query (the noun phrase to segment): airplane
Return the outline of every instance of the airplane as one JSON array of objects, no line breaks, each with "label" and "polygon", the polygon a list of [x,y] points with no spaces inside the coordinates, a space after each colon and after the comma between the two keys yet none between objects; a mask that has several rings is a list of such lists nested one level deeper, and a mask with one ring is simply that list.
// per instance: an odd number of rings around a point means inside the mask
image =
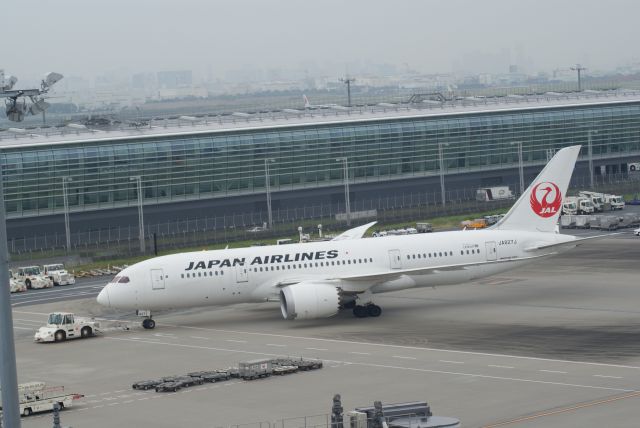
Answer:
[{"label": "airplane", "polygon": [[420,287],[428,287],[464,283],[510,270],[566,251],[587,240],[608,235],[583,238],[559,234],[557,223],[564,197],[581,147],[577,145],[559,150],[519,199],[499,222],[490,228],[481,230],[468,230],[372,238],[364,238],[364,234],[375,222],[351,229],[329,241],[181,253],[152,258],[123,269],[96,297],[99,304],[115,308],[136,310],[138,315],[144,317],[143,327],[149,329],[156,327],[151,313],[160,310],[256,302],[279,301],[283,318],[290,320],[326,318],[336,315],[340,310],[351,309],[355,317],[379,317],[383,311],[375,302],[375,296],[382,293]]},{"label": "airplane", "polygon": [[307,110],[330,109],[343,110],[347,110],[350,108],[343,106],[341,106],[337,104],[329,104],[319,105],[311,104],[306,95],[304,94],[303,93],[304,109]]}]

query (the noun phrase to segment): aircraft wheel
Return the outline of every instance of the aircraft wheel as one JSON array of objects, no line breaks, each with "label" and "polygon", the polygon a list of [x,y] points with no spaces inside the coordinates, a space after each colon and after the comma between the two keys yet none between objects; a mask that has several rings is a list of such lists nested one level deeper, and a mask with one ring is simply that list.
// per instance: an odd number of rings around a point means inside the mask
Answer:
[{"label": "aircraft wheel", "polygon": [[142,324],[143,328],[148,329],[154,329],[155,327],[155,322],[154,320],[149,318],[150,319],[147,319],[143,320]]},{"label": "aircraft wheel", "polygon": [[353,312],[354,316],[358,318],[363,318],[368,316],[367,312],[367,308],[363,306],[359,306],[359,305],[354,307]]},{"label": "aircraft wheel", "polygon": [[353,309],[357,306],[356,305],[355,299],[354,301],[350,301],[345,303],[343,306],[344,309]]},{"label": "aircraft wheel", "polygon": [[380,307],[376,305],[372,304],[366,306],[367,315],[371,317],[378,317],[380,316],[382,311]]}]

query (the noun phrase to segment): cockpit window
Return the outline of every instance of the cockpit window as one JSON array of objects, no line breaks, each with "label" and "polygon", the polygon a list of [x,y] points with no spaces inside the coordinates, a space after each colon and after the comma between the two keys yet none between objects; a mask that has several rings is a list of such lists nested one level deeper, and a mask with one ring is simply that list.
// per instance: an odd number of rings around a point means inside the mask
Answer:
[{"label": "cockpit window", "polygon": [[123,276],[117,275],[119,276],[115,276],[111,282],[112,283],[126,283],[130,282],[130,281],[129,277],[125,276]]}]

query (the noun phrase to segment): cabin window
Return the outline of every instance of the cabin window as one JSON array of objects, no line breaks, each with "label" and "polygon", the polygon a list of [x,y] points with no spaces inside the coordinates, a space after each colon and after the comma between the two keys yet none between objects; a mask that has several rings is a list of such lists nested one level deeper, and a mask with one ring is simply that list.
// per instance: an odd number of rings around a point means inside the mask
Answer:
[{"label": "cabin window", "polygon": [[224,275],[224,271],[220,271],[220,275]]},{"label": "cabin window", "polygon": [[181,274],[181,278],[184,278],[184,274]]},{"label": "cabin window", "polygon": [[453,252],[451,250],[449,253],[450,256],[453,256]]},{"label": "cabin window", "polygon": [[410,255],[407,255],[407,259],[410,260]]},{"label": "cabin window", "polygon": [[373,262],[373,259],[372,258],[368,259],[371,261],[369,262]]}]

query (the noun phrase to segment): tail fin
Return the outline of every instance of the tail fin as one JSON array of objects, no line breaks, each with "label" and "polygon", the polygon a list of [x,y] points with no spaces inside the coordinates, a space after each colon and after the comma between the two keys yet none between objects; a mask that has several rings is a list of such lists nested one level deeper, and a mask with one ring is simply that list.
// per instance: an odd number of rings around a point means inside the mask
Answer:
[{"label": "tail fin", "polygon": [[310,108],[311,106],[311,105],[306,95],[304,94],[303,93],[304,108]]},{"label": "tail fin", "polygon": [[566,193],[581,146],[577,145],[559,150],[532,183],[516,202],[506,215],[496,224],[495,229],[549,232],[554,232],[561,209],[563,199]]}]

